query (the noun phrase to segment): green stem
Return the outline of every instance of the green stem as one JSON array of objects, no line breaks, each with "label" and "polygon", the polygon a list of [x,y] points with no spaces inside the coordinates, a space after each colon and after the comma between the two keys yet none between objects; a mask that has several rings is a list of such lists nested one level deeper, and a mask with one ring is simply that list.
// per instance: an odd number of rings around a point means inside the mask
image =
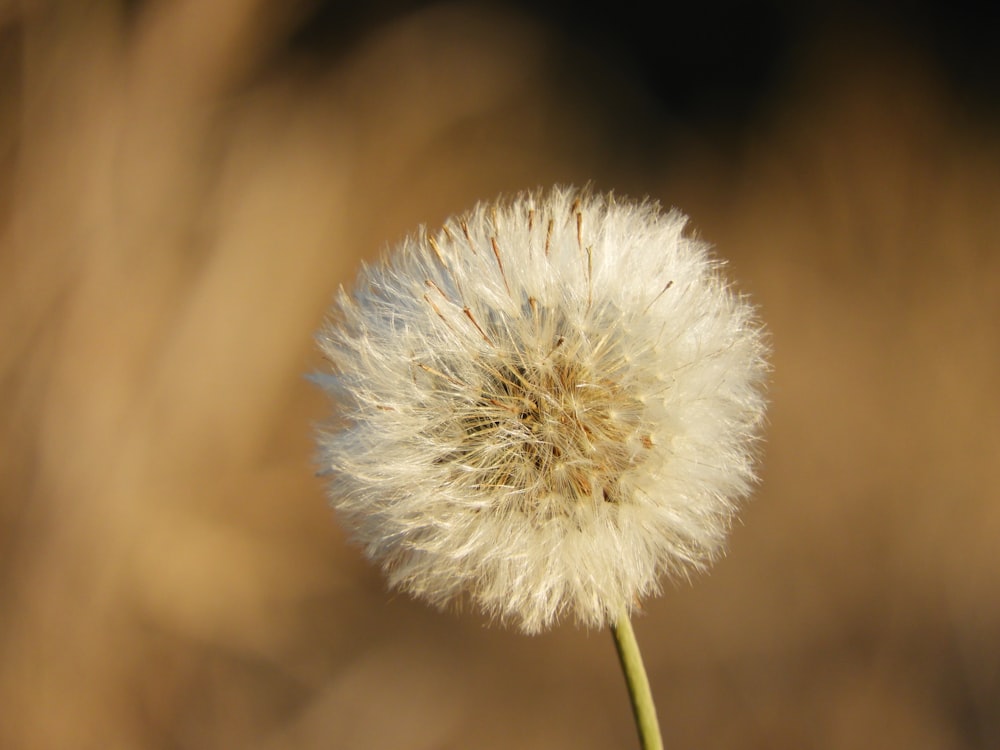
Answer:
[{"label": "green stem", "polygon": [[623,610],[616,623],[611,629],[631,700],[642,750],[662,750],[663,746],[654,703],[641,655],[627,611]]}]

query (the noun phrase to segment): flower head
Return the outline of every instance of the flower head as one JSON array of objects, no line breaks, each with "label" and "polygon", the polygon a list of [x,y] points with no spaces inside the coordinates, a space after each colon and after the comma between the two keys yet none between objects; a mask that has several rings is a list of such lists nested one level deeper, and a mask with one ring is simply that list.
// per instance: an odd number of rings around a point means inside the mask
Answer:
[{"label": "flower head", "polygon": [[392,585],[439,605],[467,596],[487,612],[533,633],[568,615],[589,626],[602,626],[658,588],[661,575],[701,569],[719,555],[736,508],[754,483],[754,451],[763,418],[767,346],[752,307],[728,287],[706,245],[683,234],[686,218],[678,212],[565,188],[481,206],[434,232],[422,231],[361,273],[352,292],[341,291],[319,342],[334,371],[315,377],[339,405],[339,419],[320,436],[322,463],[331,476],[331,503],[371,559],[380,562]]}]

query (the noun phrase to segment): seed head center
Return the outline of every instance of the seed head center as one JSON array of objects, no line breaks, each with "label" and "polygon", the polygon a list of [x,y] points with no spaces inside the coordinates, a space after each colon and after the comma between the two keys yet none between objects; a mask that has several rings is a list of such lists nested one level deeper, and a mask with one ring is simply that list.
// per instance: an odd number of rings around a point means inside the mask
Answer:
[{"label": "seed head center", "polygon": [[457,458],[462,468],[461,475],[479,491],[494,492],[518,508],[542,517],[571,513],[598,503],[618,503],[628,500],[622,480],[629,470],[642,462],[653,444],[640,402],[622,384],[571,357],[546,357],[541,362],[494,365],[485,368],[480,395],[463,416],[462,447]]}]

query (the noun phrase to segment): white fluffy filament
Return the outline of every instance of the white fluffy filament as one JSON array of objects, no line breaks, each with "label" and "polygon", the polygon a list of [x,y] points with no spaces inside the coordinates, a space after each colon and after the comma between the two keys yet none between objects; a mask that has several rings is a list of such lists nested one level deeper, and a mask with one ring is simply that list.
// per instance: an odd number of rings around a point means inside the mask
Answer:
[{"label": "white fluffy filament", "polygon": [[683,234],[686,218],[675,210],[664,214],[654,203],[618,202],[614,197],[556,189],[479,207],[432,233],[421,231],[361,274],[351,294],[342,291],[318,340],[334,371],[315,376],[338,404],[339,419],[321,434],[322,464],[331,473],[330,502],[369,556],[382,565],[392,585],[440,605],[468,596],[489,614],[535,633],[567,615],[588,626],[606,626],[641,598],[656,591],[663,573],[688,574],[719,556],[738,501],[747,495],[754,481],[754,454],[763,418],[767,346],[752,307],[728,287],[704,244]]}]

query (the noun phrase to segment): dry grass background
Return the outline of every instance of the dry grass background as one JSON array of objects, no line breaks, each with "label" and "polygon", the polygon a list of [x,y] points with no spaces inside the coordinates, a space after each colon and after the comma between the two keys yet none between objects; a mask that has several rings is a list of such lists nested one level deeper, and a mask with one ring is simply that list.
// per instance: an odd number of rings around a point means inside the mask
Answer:
[{"label": "dry grass background", "polygon": [[635,745],[629,709],[608,636],[566,627],[533,639],[486,626],[474,613],[443,615],[388,592],[331,519],[311,463],[311,426],[328,408],[302,375],[319,364],[310,340],[333,290],[387,242],[499,192],[559,182],[583,182],[684,207],[761,307],[776,346],[765,480],[733,535],[730,556],[696,585],[670,586],[636,622],[670,748],[987,748],[1000,746],[1000,430],[1000,136],[993,123],[963,107],[932,59],[878,30],[842,27],[804,42],[780,88],[728,148],[654,106],[635,79],[545,24],[497,7],[454,5],[390,14],[325,59],[288,53],[287,40],[308,6],[248,0],[126,4],[39,1],[0,6],[0,744],[4,748],[609,748]]}]

